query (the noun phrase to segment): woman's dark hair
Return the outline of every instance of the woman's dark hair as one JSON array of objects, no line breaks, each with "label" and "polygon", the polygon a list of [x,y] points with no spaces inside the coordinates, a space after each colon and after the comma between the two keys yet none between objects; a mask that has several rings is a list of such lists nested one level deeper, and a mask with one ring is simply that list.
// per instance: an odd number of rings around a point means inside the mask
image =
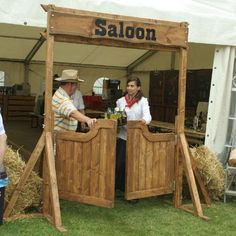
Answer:
[{"label": "woman's dark hair", "polygon": [[[134,75],[128,77],[126,85],[128,85],[129,82],[135,82],[135,84],[139,87],[141,87],[141,83],[140,79],[136,76],[132,76]],[[138,101],[143,97],[143,93],[141,89],[140,89],[135,96],[136,99],[138,99]],[[127,93],[126,91],[125,96]]]}]

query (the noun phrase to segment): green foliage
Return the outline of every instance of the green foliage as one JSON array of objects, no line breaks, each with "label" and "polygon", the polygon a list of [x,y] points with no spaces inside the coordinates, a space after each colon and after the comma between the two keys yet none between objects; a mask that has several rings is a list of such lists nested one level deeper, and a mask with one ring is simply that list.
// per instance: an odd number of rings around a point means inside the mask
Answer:
[{"label": "green foliage", "polygon": [[[141,200],[136,204],[131,204],[124,200],[120,197],[115,200],[115,208],[109,209],[86,205],[75,202],[61,201],[62,220],[64,225],[67,230],[63,235],[70,235],[75,236],[79,235],[98,236],[121,236],[125,235],[132,236],[180,235],[195,235],[199,236],[204,235],[235,235],[236,230],[235,217],[236,208],[235,201],[231,200],[226,204],[219,202],[214,202],[210,208],[204,208],[204,214],[211,219],[207,222],[194,216],[182,210],[174,208],[171,203],[171,199],[167,197],[150,198]],[[46,219],[26,219],[7,222],[2,226],[0,226],[0,236],[10,236],[27,235],[31,236],[58,235],[62,235],[55,228],[48,223]]]}]

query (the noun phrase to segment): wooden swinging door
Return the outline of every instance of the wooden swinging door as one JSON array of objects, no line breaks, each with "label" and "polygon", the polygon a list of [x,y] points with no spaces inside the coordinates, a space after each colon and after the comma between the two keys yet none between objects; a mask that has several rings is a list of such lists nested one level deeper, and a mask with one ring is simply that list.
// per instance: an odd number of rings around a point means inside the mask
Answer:
[{"label": "wooden swinging door", "polygon": [[172,193],[174,190],[174,167],[175,159],[174,161],[175,145],[175,137],[174,133],[158,133],[154,134],[149,132],[147,127],[139,122],[135,121],[129,121],[127,127],[127,139],[126,162],[126,183],[125,196],[127,200],[136,199]]},{"label": "wooden swinging door", "polygon": [[98,120],[95,127],[87,133],[63,132],[58,132],[56,139],[56,165],[58,184],[59,194],[60,198],[105,207],[114,207],[114,193],[115,171],[115,159],[116,137],[116,121],[112,120]]}]

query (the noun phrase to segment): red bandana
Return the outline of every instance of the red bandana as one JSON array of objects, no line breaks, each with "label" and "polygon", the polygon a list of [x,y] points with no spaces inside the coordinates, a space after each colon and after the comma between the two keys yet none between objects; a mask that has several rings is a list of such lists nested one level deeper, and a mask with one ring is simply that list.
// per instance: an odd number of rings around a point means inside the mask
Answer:
[{"label": "red bandana", "polygon": [[139,101],[137,100],[139,99],[135,98],[130,99],[128,96],[128,93],[125,97],[125,98],[127,105],[126,106],[130,108],[137,102]]}]

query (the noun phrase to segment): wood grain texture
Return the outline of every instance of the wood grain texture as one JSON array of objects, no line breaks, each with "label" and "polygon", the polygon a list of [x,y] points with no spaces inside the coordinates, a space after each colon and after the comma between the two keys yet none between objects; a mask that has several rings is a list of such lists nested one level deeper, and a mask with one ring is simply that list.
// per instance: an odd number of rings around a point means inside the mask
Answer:
[{"label": "wood grain texture", "polygon": [[154,134],[149,132],[146,126],[137,121],[129,121],[127,127],[127,146],[126,169],[126,190],[125,195],[126,199],[130,199],[141,198],[165,194],[174,192],[172,187],[174,179],[174,133],[164,134]]},{"label": "wood grain texture", "polygon": [[99,206],[111,207],[114,206],[115,157],[116,137],[116,121],[112,120],[98,120],[95,126],[87,133],[63,132],[58,132],[57,137],[57,151],[56,162],[58,181],[60,183],[59,188],[60,197],[69,200],[74,200]]},{"label": "wood grain texture", "polygon": [[[121,16],[116,15],[92,12],[73,9],[62,8],[43,5],[44,9],[48,12],[50,29],[49,27],[50,35],[74,36],[78,36],[86,39],[90,39],[94,40],[101,39],[103,40],[103,45],[113,46],[120,42],[132,45],[133,44],[138,48],[143,45],[161,45],[173,47],[187,47],[188,25],[186,22],[174,22],[149,19],[133,17]],[[98,36],[95,30],[96,26],[95,23],[98,18],[106,21],[106,26],[108,29],[108,25],[116,26],[118,32],[118,37],[106,35]],[[154,41],[147,40],[146,37],[125,37],[126,27],[137,29],[144,29],[144,33],[149,29],[154,29],[156,33],[156,40]],[[125,28],[123,30],[119,29],[123,27]],[[121,31],[125,33],[119,33]]]}]

